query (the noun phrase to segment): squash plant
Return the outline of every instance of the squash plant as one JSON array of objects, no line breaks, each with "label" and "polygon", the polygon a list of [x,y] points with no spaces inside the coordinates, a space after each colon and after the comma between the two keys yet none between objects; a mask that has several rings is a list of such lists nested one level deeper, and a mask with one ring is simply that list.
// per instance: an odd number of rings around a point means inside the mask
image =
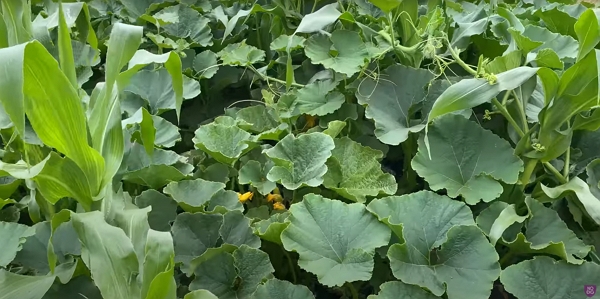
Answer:
[{"label": "squash plant", "polygon": [[0,235],[4,241],[0,259],[0,298],[223,298],[227,299],[394,298],[593,298],[600,281],[600,121],[599,74],[600,10],[591,3],[574,1],[474,1],[300,0],[296,1],[158,0],[25,1],[9,0],[0,2],[0,134],[2,141],[0,196]]}]

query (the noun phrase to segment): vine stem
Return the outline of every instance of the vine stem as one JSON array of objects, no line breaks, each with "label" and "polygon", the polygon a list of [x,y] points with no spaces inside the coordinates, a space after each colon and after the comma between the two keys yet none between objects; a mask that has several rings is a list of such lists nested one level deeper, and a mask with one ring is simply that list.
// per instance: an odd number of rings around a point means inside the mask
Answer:
[{"label": "vine stem", "polygon": [[347,282],[346,284],[352,295],[352,298],[354,299],[358,299],[359,297],[358,298],[358,293],[356,289],[353,285],[352,283]]}]

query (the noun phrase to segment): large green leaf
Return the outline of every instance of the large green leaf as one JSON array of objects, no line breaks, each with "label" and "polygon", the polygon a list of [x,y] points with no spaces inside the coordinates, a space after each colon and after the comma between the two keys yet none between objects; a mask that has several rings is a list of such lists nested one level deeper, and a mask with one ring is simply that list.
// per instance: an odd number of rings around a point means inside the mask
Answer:
[{"label": "large green leaf", "polygon": [[421,288],[417,286],[405,284],[399,281],[391,281],[385,283],[380,286],[381,290],[378,295],[371,295],[366,299],[393,299],[400,298],[423,299],[434,299],[439,298]]},{"label": "large green leaf", "polygon": [[203,206],[205,204],[220,191],[225,188],[225,183],[207,181],[199,178],[194,180],[187,180],[176,182],[171,182],[164,188],[163,192],[171,196],[184,210],[192,212]]},{"label": "large green leaf", "polygon": [[170,231],[171,227],[170,222],[174,221],[177,215],[177,203],[172,199],[153,189],[143,191],[139,196],[135,197],[135,204],[142,209],[150,205],[152,209],[148,214],[148,220],[150,228],[159,231]]},{"label": "large green leaf", "polygon": [[429,134],[431,158],[429,158],[424,139],[420,138],[418,152],[412,162],[412,168],[429,183],[432,190],[446,189],[449,196],[454,198],[461,195],[468,204],[475,204],[481,200],[488,202],[500,196],[503,190],[502,186],[497,180],[512,184],[517,182],[519,173],[523,168],[523,162],[513,153],[513,149],[507,141],[482,128],[475,123],[459,115],[448,115],[435,120]]},{"label": "large green leaf", "polygon": [[190,285],[190,290],[206,289],[216,295],[220,299],[249,299],[255,291],[261,281],[269,276],[274,270],[269,259],[269,255],[262,251],[245,245],[243,245],[231,253],[222,251],[211,257],[206,261],[199,265],[195,272],[195,278]]},{"label": "large green leaf", "polygon": [[158,19],[162,19],[168,23],[162,26],[162,28],[167,34],[180,38],[189,38],[194,43],[204,47],[212,45],[212,35],[208,19],[202,16],[195,10],[184,4],[178,4],[178,5],[167,7],[153,16]]},{"label": "large green leaf", "polygon": [[306,86],[298,90],[296,95],[295,104],[299,112],[304,114],[321,116],[332,113],[339,109],[345,101],[344,95],[337,91],[333,91],[338,83],[331,80],[325,81],[317,81]]},{"label": "large green leaf", "polygon": [[567,62],[573,62],[577,56],[579,46],[576,40],[569,36],[565,36],[551,31],[546,28],[533,25],[529,25],[525,26],[522,32],[515,30],[510,30],[512,37],[518,37],[514,39],[519,48],[523,50],[527,56],[526,62],[529,62],[539,58],[540,53],[546,49],[552,50],[558,58]]},{"label": "large green leaf", "polygon": [[243,130],[234,124],[232,119],[225,117],[229,123],[219,123],[213,122],[209,124],[201,126],[195,132],[195,136],[193,140],[197,148],[201,149],[216,160],[222,163],[233,166],[236,161],[243,155],[255,147],[254,137],[249,133]]},{"label": "large green leaf", "polygon": [[[148,103],[151,112],[156,115],[168,110],[176,109],[177,106],[176,95],[173,85],[173,81],[168,71],[164,67],[156,70],[143,70],[133,75],[124,91],[133,93],[138,95]],[[183,75],[183,99],[190,99],[200,95],[200,87],[198,82]]]},{"label": "large green leaf", "polygon": [[338,3],[332,3],[322,7],[315,12],[305,15],[296,29],[294,33],[312,33],[317,32],[321,30],[325,27],[333,23],[338,19],[341,14],[337,9]]},{"label": "large green leaf", "polygon": [[232,44],[229,45],[219,52],[217,54],[221,59],[225,65],[238,66],[250,66],[255,63],[262,61],[265,57],[265,52],[253,46],[249,45],[244,42]]},{"label": "large green leaf", "polygon": [[474,107],[490,101],[502,91],[511,90],[520,86],[530,78],[536,74],[539,68],[523,67],[518,67],[496,75],[496,82],[492,83],[485,79],[481,78],[465,79],[451,86],[443,92],[435,102],[428,117],[428,122],[436,118],[448,113]]},{"label": "large green leaf", "polygon": [[337,72],[351,76],[360,71],[361,68],[369,56],[366,45],[362,40],[358,32],[345,30],[337,30],[332,33],[330,37],[322,34],[317,34],[313,35],[306,41],[305,48],[305,54],[310,59],[313,64],[322,64],[325,68],[329,68]]},{"label": "large green leaf", "polygon": [[182,213],[178,215],[172,227],[173,238],[175,246],[175,261],[183,263],[182,271],[187,274],[191,274],[194,270],[201,262],[191,262],[195,259],[200,257],[210,249],[216,248],[223,244],[237,246],[246,245],[255,248],[260,247],[260,239],[254,235],[250,226],[250,219],[246,218],[240,211],[231,211],[223,215],[219,214],[189,213]]},{"label": "large green leaf", "polygon": [[328,168],[327,172],[324,177],[324,181],[323,185],[327,188],[333,190],[344,197],[357,202],[366,202],[366,196],[391,195],[396,193],[398,186],[393,175],[382,171],[380,162],[383,157],[383,153],[354,141],[347,137],[335,139],[335,147],[332,152],[332,156],[328,159],[326,164]]},{"label": "large green leaf", "polygon": [[138,260],[131,241],[122,229],[110,225],[105,221],[102,212],[95,211],[87,213],[75,213],[71,214],[73,225],[77,233],[82,244],[82,255],[83,259],[90,271],[95,283],[98,287],[104,298],[140,298],[140,285],[137,281],[137,276],[139,272]]},{"label": "large green leaf", "polygon": [[3,240],[3,249],[0,254],[0,267],[6,267],[10,263],[11,263],[16,256],[18,251],[22,250],[22,244],[26,242],[27,237],[33,236],[36,232],[35,228],[28,226],[16,223],[4,222],[0,222],[0,240]]},{"label": "large green leaf", "polygon": [[313,194],[307,194],[301,202],[292,205],[290,209],[289,226],[282,232],[281,237],[285,249],[289,251],[296,251],[299,255],[298,266],[316,275],[320,283],[329,286],[340,286],[349,281],[370,280],[373,270],[375,249],[388,244],[390,237],[390,230],[367,211],[364,205],[359,203],[348,204]]},{"label": "large green leaf", "polygon": [[160,4],[167,2],[176,2],[172,0],[121,0],[121,2],[131,17],[135,19],[145,14],[155,10],[159,7]]},{"label": "large green leaf", "polygon": [[252,184],[252,186],[256,188],[259,193],[265,195],[269,193],[276,188],[276,183],[272,182],[267,179],[267,175],[273,165],[273,164],[270,160],[264,165],[259,162],[254,160],[250,160],[240,168],[239,173],[239,178],[238,180],[240,184]]},{"label": "large green leaf", "polygon": [[315,187],[323,184],[323,176],[327,171],[326,162],[335,146],[332,138],[324,133],[314,133],[304,134],[297,137],[291,134],[285,137],[273,147],[263,152],[276,164],[271,169],[267,175],[267,179],[271,181],[280,183],[288,189],[293,190],[297,189],[304,185]]},{"label": "large green leaf", "polygon": [[0,268],[0,299],[12,299],[16,298],[23,299],[41,299],[50,288],[55,280],[55,276],[26,276],[12,273]]},{"label": "large green leaf", "polygon": [[585,298],[586,294],[586,286],[596,285],[600,280],[600,265],[589,262],[587,262],[582,265],[572,265],[562,261],[554,261],[551,257],[539,256],[531,260],[527,260],[508,267],[503,271],[500,280],[507,291],[519,298],[535,299],[550,298]]},{"label": "large green leaf", "polygon": [[465,204],[453,201],[448,197],[437,195],[429,191],[422,191],[398,197],[391,197],[375,200],[369,204],[368,209],[389,225],[392,229],[404,242],[390,246],[388,254],[394,276],[406,283],[419,285],[428,289],[436,296],[440,296],[446,292],[449,299],[462,298],[488,298],[494,282],[500,274],[500,267],[498,263],[498,255],[481,230],[475,226],[471,212]]},{"label": "large green leaf", "polygon": [[359,104],[367,106],[365,113],[366,117],[372,119],[375,123],[375,135],[381,141],[386,144],[393,145],[397,145],[403,142],[407,139],[410,132],[418,132],[425,128],[423,124],[415,123],[411,118],[415,111],[411,111],[412,106],[419,103],[426,99],[426,92],[425,88],[434,77],[433,73],[424,69],[417,69],[397,64],[387,67],[376,79],[367,78],[362,81],[356,93]]},{"label": "large green leaf", "polygon": [[[34,41],[7,48],[0,49],[0,68],[11,73],[5,74],[0,82],[0,100],[19,133],[23,136],[25,127],[25,113],[39,138],[47,145],[56,149],[75,162],[85,175],[78,179],[87,185],[94,195],[98,194],[104,172],[104,162],[102,156],[87,144],[87,129],[85,115],[77,92],[60,69],[58,63],[39,42]],[[56,105],[55,99],[61,99],[61,105]]]},{"label": "large green leaf", "polygon": [[295,285],[290,282],[284,280],[274,279],[269,279],[266,283],[259,286],[254,293],[251,298],[254,299],[314,299],[315,297],[307,287],[303,285]]},{"label": "large green leaf", "polygon": [[149,186],[155,189],[162,187],[172,181],[178,181],[183,179],[190,175],[194,167],[187,163],[187,159],[173,152],[155,148],[152,156],[148,156],[143,146],[134,142],[129,152],[126,161],[126,168],[123,175],[123,180],[137,183],[137,184]]}]

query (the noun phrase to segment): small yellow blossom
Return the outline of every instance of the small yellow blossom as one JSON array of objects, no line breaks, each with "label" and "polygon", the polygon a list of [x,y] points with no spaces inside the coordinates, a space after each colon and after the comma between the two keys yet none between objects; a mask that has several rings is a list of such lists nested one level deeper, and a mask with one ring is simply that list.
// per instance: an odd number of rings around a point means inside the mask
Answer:
[{"label": "small yellow blossom", "polygon": [[314,116],[309,115],[305,115],[306,122],[306,126],[309,128],[311,128],[315,126],[316,124],[317,118]]},{"label": "small yellow blossom", "polygon": [[253,192],[247,192],[243,194],[242,194],[238,192],[238,197],[240,202],[245,203],[245,202],[250,200],[251,201],[253,196]]},{"label": "small yellow blossom", "polygon": [[268,194],[267,197],[266,196],[268,202],[279,202],[283,201],[283,199],[281,195],[279,194]]},{"label": "small yellow blossom", "polygon": [[285,210],[286,208],[284,204],[280,202],[276,202],[273,204],[273,208],[276,210]]}]

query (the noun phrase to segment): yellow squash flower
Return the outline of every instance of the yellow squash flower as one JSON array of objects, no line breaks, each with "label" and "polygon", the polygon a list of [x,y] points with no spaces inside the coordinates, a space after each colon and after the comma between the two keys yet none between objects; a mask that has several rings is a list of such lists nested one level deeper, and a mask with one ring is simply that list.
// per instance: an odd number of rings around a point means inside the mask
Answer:
[{"label": "yellow squash flower", "polygon": [[274,202],[272,203],[279,202],[283,201],[283,199],[280,194],[268,194],[266,198],[268,202]]},{"label": "yellow squash flower", "polygon": [[250,200],[251,201],[253,196],[253,192],[247,192],[243,194],[242,194],[238,192],[238,198],[240,202],[245,203],[245,202]]},{"label": "yellow squash flower", "polygon": [[280,202],[276,202],[273,204],[273,208],[276,210],[285,210],[286,208],[284,204]]}]

